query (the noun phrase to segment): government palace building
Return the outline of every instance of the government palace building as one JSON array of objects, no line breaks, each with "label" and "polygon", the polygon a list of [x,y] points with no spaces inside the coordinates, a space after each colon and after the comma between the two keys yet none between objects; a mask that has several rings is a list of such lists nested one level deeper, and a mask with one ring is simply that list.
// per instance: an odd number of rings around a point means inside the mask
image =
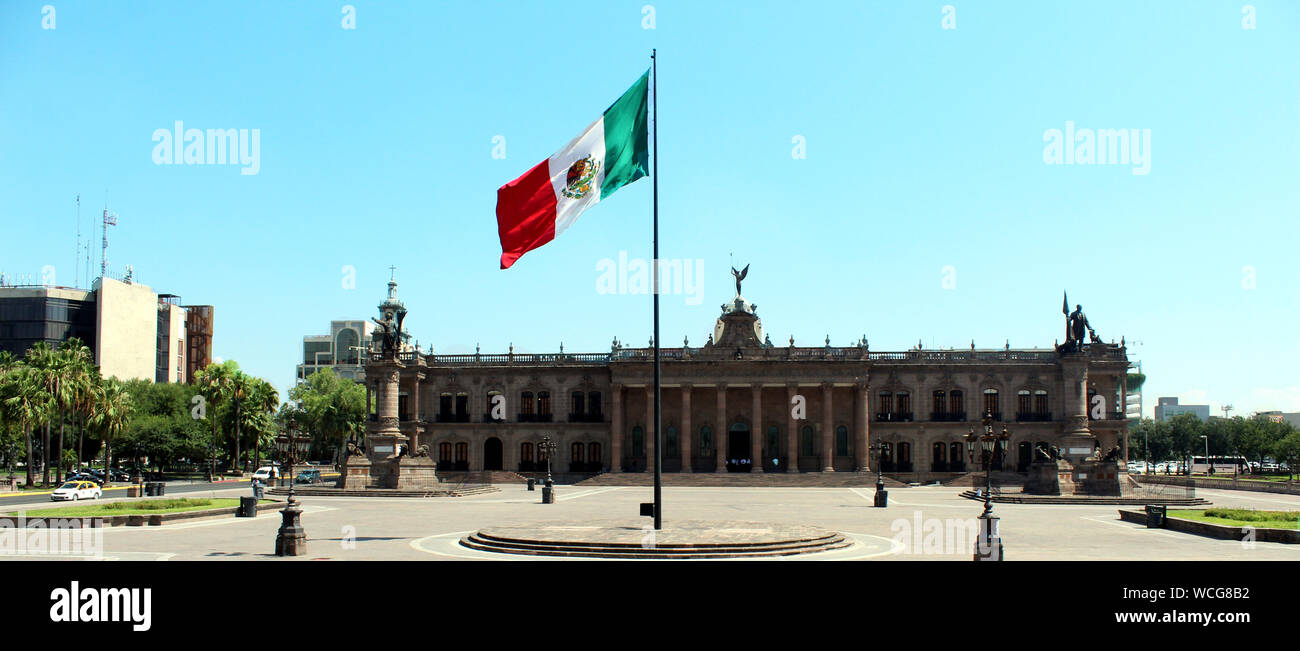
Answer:
[{"label": "government palace building", "polygon": [[[1010,439],[1005,457],[993,460],[993,470],[1026,472],[1036,447],[1048,449],[1066,432],[1087,427],[1103,453],[1117,446],[1127,458],[1126,381],[1129,364],[1124,345],[1097,341],[1068,348],[927,350],[920,346],[901,352],[872,351],[864,337],[855,345],[804,347],[774,345],[765,334],[755,306],[739,295],[724,305],[706,344],[662,349],[663,472],[671,473],[759,472],[840,473],[882,470],[901,480],[919,480],[985,468],[981,459],[969,459],[963,438],[973,429],[981,434],[986,413],[999,433],[1006,426]],[[408,439],[409,452],[425,446],[440,470],[533,472],[546,469],[538,444],[548,435],[557,447],[551,460],[555,473],[652,472],[654,459],[653,356],[651,348],[629,348],[615,340],[607,353],[515,354],[427,354],[408,349],[399,353],[398,428]],[[1088,416],[1066,414],[1068,404],[1080,404],[1086,386]],[[366,387],[375,392],[378,371],[367,366]]]}]

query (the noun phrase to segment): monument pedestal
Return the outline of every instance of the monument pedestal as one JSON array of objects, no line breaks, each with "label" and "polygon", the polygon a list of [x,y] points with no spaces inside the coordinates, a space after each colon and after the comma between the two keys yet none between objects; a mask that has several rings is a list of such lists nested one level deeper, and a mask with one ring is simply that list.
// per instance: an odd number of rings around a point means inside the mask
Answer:
[{"label": "monument pedestal", "polygon": [[395,481],[393,488],[405,490],[434,490],[440,485],[436,475],[436,462],[428,456],[415,456],[405,455],[391,462]]},{"label": "monument pedestal", "polygon": [[339,488],[351,490],[362,490],[368,488],[371,483],[371,461],[363,455],[347,455],[343,466],[339,484]]},{"label": "monument pedestal", "polygon": [[1022,491],[1029,494],[1044,495],[1062,495],[1061,480],[1062,471],[1068,477],[1071,471],[1067,462],[1061,461],[1036,461],[1030,464],[1028,478]]}]

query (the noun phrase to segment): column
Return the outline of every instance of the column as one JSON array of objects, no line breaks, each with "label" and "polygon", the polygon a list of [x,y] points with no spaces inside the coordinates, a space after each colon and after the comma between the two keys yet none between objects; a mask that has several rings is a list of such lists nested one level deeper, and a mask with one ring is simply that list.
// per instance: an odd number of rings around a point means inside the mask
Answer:
[{"label": "column", "polygon": [[869,462],[870,458],[869,452],[870,448],[869,419],[869,381],[863,381],[855,386],[855,408],[854,412],[855,428],[855,435],[854,446],[858,472],[870,472]]},{"label": "column", "polygon": [[832,398],[833,386],[829,383],[823,383],[822,388],[823,417],[822,422],[822,457],[823,465],[822,472],[834,472],[833,463],[833,446],[834,440]]},{"label": "column", "polygon": [[1129,449],[1129,435],[1127,411],[1127,372],[1119,376],[1120,392],[1120,404],[1117,410],[1121,413],[1124,424],[1123,434],[1124,450],[1124,461],[1127,466],[1130,460]]},{"label": "column", "polygon": [[656,434],[654,430],[654,385],[649,383],[646,387],[646,412],[645,435],[645,445],[646,459],[645,470],[648,472],[653,472],[655,467]]},{"label": "column", "polygon": [[751,386],[752,394],[752,402],[751,451],[750,456],[753,473],[763,473],[763,459],[762,446],[764,434],[764,429],[762,415],[762,387],[759,383]]},{"label": "column", "polygon": [[412,420],[414,424],[408,445],[409,453],[413,454],[418,450],[421,424],[420,419],[420,385],[418,373],[412,380],[411,398]]},{"label": "column", "polygon": [[611,389],[611,406],[610,471],[616,473],[622,472],[623,454],[623,426],[622,401],[623,385],[615,383]]},{"label": "column", "polygon": [[726,473],[726,446],[728,431],[726,420],[726,392],[728,387],[720,382],[717,386],[717,407],[714,446],[716,462],[716,473]]},{"label": "column", "polygon": [[683,384],[680,389],[681,401],[681,429],[679,441],[681,456],[681,472],[686,473],[693,472],[692,464],[693,448],[692,422],[691,411],[691,394],[692,386],[688,384]]},{"label": "column", "polygon": [[791,473],[799,473],[798,459],[799,455],[798,438],[798,429],[799,421],[795,419],[794,408],[795,398],[798,394],[798,384],[787,384],[787,399],[785,407],[788,416],[785,471]]}]

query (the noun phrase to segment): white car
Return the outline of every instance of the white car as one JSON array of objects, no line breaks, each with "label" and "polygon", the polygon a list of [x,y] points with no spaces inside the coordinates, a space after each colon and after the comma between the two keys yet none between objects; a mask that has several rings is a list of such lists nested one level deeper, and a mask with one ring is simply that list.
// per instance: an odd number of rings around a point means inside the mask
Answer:
[{"label": "white car", "polygon": [[51,497],[52,501],[76,501],[80,499],[98,499],[103,495],[100,487],[94,483],[89,481],[68,481],[57,489],[52,492]]},{"label": "white car", "polygon": [[265,482],[272,480],[278,473],[278,468],[274,466],[264,466],[259,468],[252,474],[252,478]]}]

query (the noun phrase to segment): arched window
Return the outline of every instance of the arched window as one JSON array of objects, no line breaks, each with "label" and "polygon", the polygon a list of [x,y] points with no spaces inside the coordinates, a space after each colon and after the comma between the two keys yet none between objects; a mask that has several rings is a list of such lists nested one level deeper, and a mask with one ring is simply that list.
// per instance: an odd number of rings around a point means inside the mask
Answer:
[{"label": "arched window", "polygon": [[947,404],[946,400],[947,396],[945,390],[935,390],[933,393],[933,402],[932,411],[936,415],[932,416],[932,420],[946,420]]},{"label": "arched window", "polygon": [[1022,389],[1017,392],[1017,419],[1023,419],[1030,414],[1032,410],[1032,395],[1030,391],[1026,389]]},{"label": "arched window", "polygon": [[707,453],[713,449],[712,432],[710,425],[705,425],[700,428],[700,449],[701,453]]},{"label": "arched window", "polygon": [[809,457],[814,456],[814,433],[812,427],[805,425],[800,434],[800,455]]},{"label": "arched window", "polygon": [[891,391],[882,391],[878,393],[878,405],[877,416],[878,420],[888,420],[888,414],[893,413],[893,396]]},{"label": "arched window", "polygon": [[580,391],[575,391],[571,393],[571,399],[570,422],[578,422],[582,421],[586,411],[585,402],[585,394]]},{"label": "arched window", "polygon": [[896,413],[901,417],[897,420],[911,420],[912,409],[910,403],[910,393],[906,391],[900,391],[895,394],[896,408]]},{"label": "arched window", "polygon": [[589,443],[588,450],[588,462],[599,468],[603,461],[601,454],[601,444],[598,442]]},{"label": "arched window", "polygon": [[533,456],[534,450],[533,442],[523,442],[521,445],[521,461],[527,463],[532,463],[534,460]]},{"label": "arched window", "polygon": [[576,464],[584,463],[585,458],[585,447],[583,443],[579,442],[575,442],[571,444],[571,463]]},{"label": "arched window", "polygon": [[835,456],[849,456],[849,437],[848,430],[846,426],[841,425],[836,428],[835,437]]},{"label": "arched window", "polygon": [[524,417],[531,417],[534,413],[534,394],[529,391],[521,392],[520,405],[520,415]]},{"label": "arched window", "polygon": [[644,438],[644,434],[643,429],[639,426],[635,426],[632,431],[632,457],[639,457],[645,455]]},{"label": "arched window", "polygon": [[955,472],[960,472],[965,470],[965,455],[962,442],[952,442],[949,447],[949,456],[948,460],[949,470]]},{"label": "arched window", "polygon": [[949,393],[949,412],[953,415],[951,420],[958,421],[965,420],[965,416],[964,395],[962,391],[954,389]]},{"label": "arched window", "polygon": [[896,463],[896,467],[899,472],[912,472],[913,468],[911,458],[911,447],[909,442],[899,442]]},{"label": "arched window", "polygon": [[455,444],[455,461],[459,463],[468,461],[468,444],[464,442],[459,442]]},{"label": "arched window", "polygon": [[468,393],[462,392],[455,395],[455,412],[457,422],[469,422]]},{"label": "arched window", "polygon": [[454,401],[454,396],[450,393],[444,392],[439,394],[439,405],[437,417],[438,422],[451,422],[454,417],[453,405]]},{"label": "arched window", "polygon": [[1000,410],[999,409],[998,390],[994,388],[988,388],[983,391],[984,399],[984,407],[981,416],[985,414],[991,414],[994,420],[1001,420]]},{"label": "arched window", "polygon": [[932,472],[944,472],[948,471],[948,467],[946,459],[947,446],[942,442],[937,442],[932,445]]},{"label": "arched window", "polygon": [[588,415],[592,417],[592,422],[600,422],[602,419],[602,410],[601,393],[596,391],[588,392]]},{"label": "arched window", "polygon": [[543,416],[547,416],[551,415],[551,397],[548,391],[542,391],[537,394],[537,400],[538,406],[537,413]]},{"label": "arched window", "polygon": [[1034,412],[1041,417],[1042,416],[1050,416],[1050,410],[1048,400],[1048,392],[1045,390],[1036,390],[1034,393]]},{"label": "arched window", "polygon": [[358,363],[358,354],[359,338],[355,330],[351,328],[344,328],[339,331],[335,341],[335,358],[339,363],[352,364]]},{"label": "arched window", "polygon": [[448,442],[443,442],[439,444],[439,462],[448,462],[452,461],[452,445]]},{"label": "arched window", "polygon": [[665,454],[672,456],[678,454],[678,431],[675,426],[669,425],[666,430]]}]

